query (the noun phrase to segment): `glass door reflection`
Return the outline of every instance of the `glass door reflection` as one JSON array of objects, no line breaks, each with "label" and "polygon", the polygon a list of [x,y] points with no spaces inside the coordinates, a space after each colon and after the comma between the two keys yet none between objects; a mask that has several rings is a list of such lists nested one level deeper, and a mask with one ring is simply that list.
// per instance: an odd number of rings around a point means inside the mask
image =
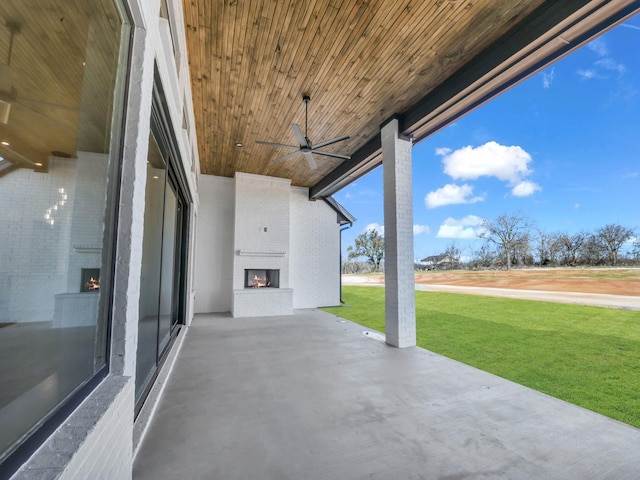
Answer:
[{"label": "glass door reflection", "polygon": [[148,156],[141,277],[136,376],[136,402],[139,407],[153,380],[159,365],[166,351],[180,318],[180,294],[182,273],[182,239],[184,232],[183,202],[169,172],[170,161],[164,158],[153,134],[149,137],[149,152]]}]

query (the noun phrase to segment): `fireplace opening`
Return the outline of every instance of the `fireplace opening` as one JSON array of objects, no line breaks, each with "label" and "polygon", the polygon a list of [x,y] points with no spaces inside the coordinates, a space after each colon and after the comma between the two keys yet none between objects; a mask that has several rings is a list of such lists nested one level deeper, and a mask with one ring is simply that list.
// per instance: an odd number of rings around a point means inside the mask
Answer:
[{"label": "fireplace opening", "polygon": [[279,288],[279,270],[265,269],[245,269],[245,279],[244,288]]},{"label": "fireplace opening", "polygon": [[81,292],[98,292],[100,288],[100,268],[81,268]]}]

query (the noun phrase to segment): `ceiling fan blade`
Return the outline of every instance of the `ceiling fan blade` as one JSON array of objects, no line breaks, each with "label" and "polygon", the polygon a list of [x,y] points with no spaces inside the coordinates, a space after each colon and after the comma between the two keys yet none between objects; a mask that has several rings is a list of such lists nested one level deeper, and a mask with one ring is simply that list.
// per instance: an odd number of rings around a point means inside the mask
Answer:
[{"label": "ceiling fan blade", "polygon": [[274,163],[278,163],[286,159],[294,156],[299,154],[300,152],[301,151],[297,150],[296,151],[277,158],[271,161]]},{"label": "ceiling fan blade", "polygon": [[349,156],[327,152],[316,150],[315,149],[311,151],[314,152],[312,153],[330,157],[337,158],[344,160],[349,160],[352,158]]},{"label": "ceiling fan blade", "polygon": [[310,152],[303,152],[303,153],[309,164],[310,168],[313,168],[311,169],[315,170],[317,169],[317,165],[313,157],[313,154]]},{"label": "ceiling fan blade", "polygon": [[259,144],[277,147],[284,148],[294,149],[298,150],[300,148],[297,146],[295,146],[277,143],[262,141],[256,141],[257,144]]},{"label": "ceiling fan blade", "polygon": [[300,143],[301,148],[302,147],[310,147],[309,143],[306,138],[303,134],[299,126],[299,125],[295,123],[291,125],[296,137]]},{"label": "ceiling fan blade", "polygon": [[346,136],[341,136],[343,137],[339,137],[323,142],[322,142],[316,145],[313,145],[313,149],[319,148],[348,139],[350,137]]}]

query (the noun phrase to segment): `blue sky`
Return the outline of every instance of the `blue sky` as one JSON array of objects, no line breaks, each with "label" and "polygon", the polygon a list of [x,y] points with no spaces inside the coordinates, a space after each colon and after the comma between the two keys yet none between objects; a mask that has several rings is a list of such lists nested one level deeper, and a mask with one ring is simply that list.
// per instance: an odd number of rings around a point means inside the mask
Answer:
[{"label": "blue sky", "polygon": [[[640,17],[636,16],[488,103],[435,135],[413,147],[413,185],[415,258],[422,258],[440,253],[454,242],[465,256],[480,247],[482,241],[477,238],[478,222],[483,218],[495,219],[500,214],[519,214],[532,219],[538,228],[546,232],[575,233],[582,230],[592,232],[608,223],[616,223],[640,232]],[[384,226],[382,172],[381,167],[333,195],[359,220],[343,234],[343,253],[355,237],[367,229]]]}]

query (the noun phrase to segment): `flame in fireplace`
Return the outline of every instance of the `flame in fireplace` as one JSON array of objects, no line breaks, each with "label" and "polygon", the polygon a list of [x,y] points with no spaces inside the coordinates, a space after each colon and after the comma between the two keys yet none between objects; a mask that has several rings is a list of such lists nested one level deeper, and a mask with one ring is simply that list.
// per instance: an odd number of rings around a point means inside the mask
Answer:
[{"label": "flame in fireplace", "polygon": [[245,275],[244,288],[279,288],[279,270],[263,269],[245,269]]},{"label": "flame in fireplace", "polygon": [[265,277],[259,277],[258,275],[254,275],[253,279],[248,281],[248,287],[250,288],[254,288],[269,287],[270,285],[270,281]]},{"label": "flame in fireplace", "polygon": [[93,277],[90,277],[89,281],[88,281],[84,284],[88,291],[94,291],[99,290],[100,286],[100,280]]}]

